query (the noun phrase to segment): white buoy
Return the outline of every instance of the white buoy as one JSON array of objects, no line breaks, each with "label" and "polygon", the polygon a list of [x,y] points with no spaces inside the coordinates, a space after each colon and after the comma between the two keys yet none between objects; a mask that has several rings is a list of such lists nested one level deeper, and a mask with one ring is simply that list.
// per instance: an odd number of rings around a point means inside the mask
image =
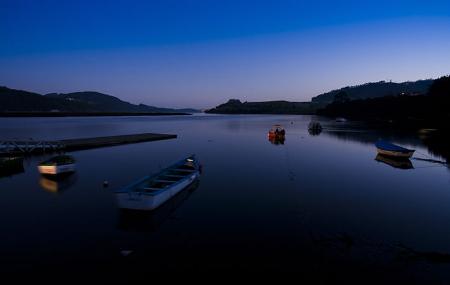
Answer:
[{"label": "white buoy", "polygon": [[109,183],[106,179],[103,183],[103,187],[108,187],[109,185]]}]

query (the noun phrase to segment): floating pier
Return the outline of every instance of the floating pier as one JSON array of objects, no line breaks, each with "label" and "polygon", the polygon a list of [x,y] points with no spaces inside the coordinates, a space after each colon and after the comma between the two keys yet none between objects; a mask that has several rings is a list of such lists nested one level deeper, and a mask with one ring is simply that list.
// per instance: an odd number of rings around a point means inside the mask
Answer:
[{"label": "floating pier", "polygon": [[33,140],[23,141],[0,141],[0,154],[4,155],[27,154],[41,153],[61,151],[69,151],[104,147],[127,144],[152,141],[171,139],[177,138],[177,135],[167,134],[144,133],[142,134],[136,134],[87,138],[61,140],[55,141],[37,141]]}]

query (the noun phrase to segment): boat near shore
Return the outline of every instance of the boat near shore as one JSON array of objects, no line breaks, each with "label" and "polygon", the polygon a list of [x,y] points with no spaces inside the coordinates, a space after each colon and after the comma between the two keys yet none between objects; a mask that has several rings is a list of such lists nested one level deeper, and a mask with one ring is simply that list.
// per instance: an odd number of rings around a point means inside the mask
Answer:
[{"label": "boat near shore", "polygon": [[200,176],[200,165],[194,155],[181,160],[156,174],[143,177],[125,188],[115,191],[115,193],[119,208],[137,210],[154,210],[160,206],[197,180]]},{"label": "boat near shore", "polygon": [[400,159],[407,159],[411,158],[415,150],[405,148],[386,141],[380,140],[375,143],[375,145],[377,149],[378,154],[379,154],[390,157]]},{"label": "boat near shore", "polygon": [[52,176],[68,174],[75,172],[75,160],[72,156],[68,155],[61,155],[53,157],[39,164],[38,167],[39,172],[43,175],[50,175]]},{"label": "boat near shore", "polygon": [[334,120],[337,122],[341,122],[339,123],[347,122],[347,119],[346,119],[342,117],[339,117]]},{"label": "boat near shore", "polygon": [[24,172],[23,161],[23,157],[0,157],[0,177],[11,176],[15,174],[22,173]]}]

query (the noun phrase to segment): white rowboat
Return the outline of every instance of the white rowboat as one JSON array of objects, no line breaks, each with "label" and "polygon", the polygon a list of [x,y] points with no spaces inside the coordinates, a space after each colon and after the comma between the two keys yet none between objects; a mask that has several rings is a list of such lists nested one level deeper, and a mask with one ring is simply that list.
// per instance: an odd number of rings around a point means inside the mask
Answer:
[{"label": "white rowboat", "polygon": [[122,189],[115,191],[116,198],[118,202],[118,206],[123,209],[144,210],[154,210],[194,182],[200,177],[200,166],[195,157],[196,156],[191,156],[178,162],[154,175],[147,176]]}]

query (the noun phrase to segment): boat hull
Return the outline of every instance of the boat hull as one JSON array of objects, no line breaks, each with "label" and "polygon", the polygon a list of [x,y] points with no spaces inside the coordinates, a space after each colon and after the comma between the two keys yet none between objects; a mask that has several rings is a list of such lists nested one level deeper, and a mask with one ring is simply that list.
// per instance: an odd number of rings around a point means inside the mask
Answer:
[{"label": "boat hull", "polygon": [[414,152],[413,150],[404,152],[387,150],[377,148],[377,152],[382,155],[391,157],[407,159],[405,158],[411,158]]},{"label": "boat hull", "polygon": [[133,191],[125,192],[120,192],[116,193],[116,199],[117,199],[119,208],[125,209],[142,210],[153,210],[157,208],[173,197],[181,191],[191,185],[195,180],[199,178],[199,172],[196,172],[188,176],[178,183],[159,193],[151,194],[153,193],[137,192]]},{"label": "boat hull", "polygon": [[63,165],[39,165],[38,168],[39,172],[44,175],[57,175],[75,172],[75,164],[67,164]]}]

